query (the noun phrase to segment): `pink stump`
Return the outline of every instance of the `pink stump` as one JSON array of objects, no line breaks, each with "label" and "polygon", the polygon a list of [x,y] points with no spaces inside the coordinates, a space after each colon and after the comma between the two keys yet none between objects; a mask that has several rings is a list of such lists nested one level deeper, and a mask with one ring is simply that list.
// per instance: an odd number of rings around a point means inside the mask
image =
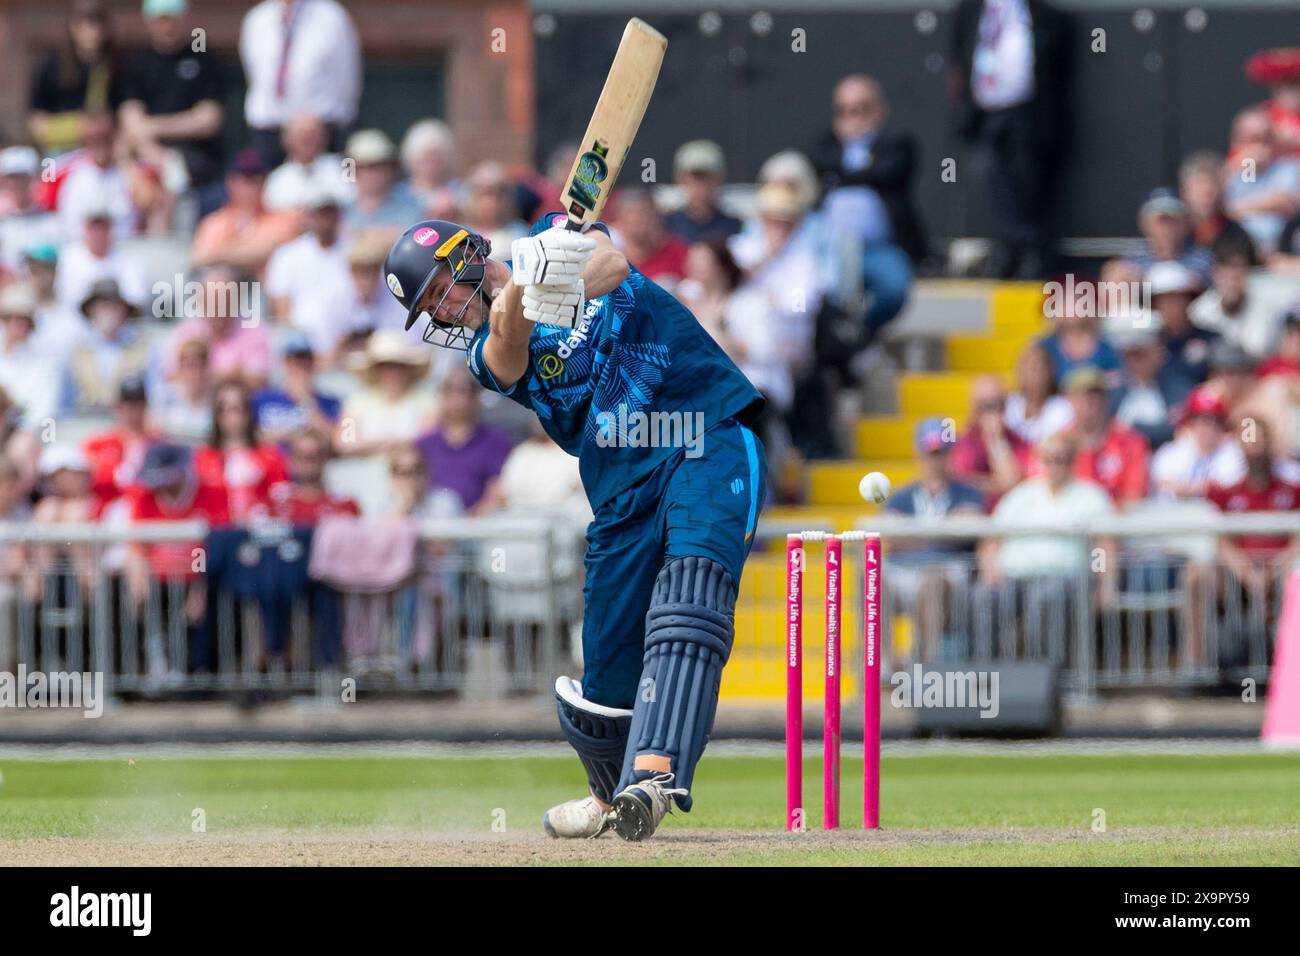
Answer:
[{"label": "pink stump", "polygon": [[867,829],[879,828],[881,719],[880,708],[880,667],[882,624],[882,606],[881,602],[882,566],[881,542],[879,535],[868,535],[864,542],[864,657],[863,680],[864,702],[864,795],[863,826]]},{"label": "pink stump", "polygon": [[824,829],[835,829],[839,828],[840,788],[841,709],[841,585],[842,541],[838,536],[829,536],[826,541],[825,572],[826,576],[824,760]]},{"label": "pink stump", "polygon": [[786,830],[801,830],[805,828],[802,793],[802,578],[804,563],[803,539],[797,534],[787,535],[786,599],[787,624],[786,647],[787,687],[786,716]]}]

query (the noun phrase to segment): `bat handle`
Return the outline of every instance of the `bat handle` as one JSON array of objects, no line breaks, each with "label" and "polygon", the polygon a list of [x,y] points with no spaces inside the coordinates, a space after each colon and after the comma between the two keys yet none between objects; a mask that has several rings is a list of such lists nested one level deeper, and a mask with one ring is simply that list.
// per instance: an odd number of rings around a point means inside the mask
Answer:
[{"label": "bat handle", "polygon": [[569,231],[581,232],[584,228],[584,224],[568,215],[565,228]]}]

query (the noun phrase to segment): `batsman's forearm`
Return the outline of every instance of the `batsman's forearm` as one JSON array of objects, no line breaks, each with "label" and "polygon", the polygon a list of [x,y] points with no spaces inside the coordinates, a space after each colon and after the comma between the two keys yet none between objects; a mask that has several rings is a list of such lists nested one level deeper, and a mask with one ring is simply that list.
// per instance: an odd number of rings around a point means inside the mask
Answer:
[{"label": "batsman's forearm", "polygon": [[595,229],[587,233],[596,239],[597,247],[582,273],[586,299],[597,298],[612,291],[628,278],[630,267],[627,259],[622,252],[615,248],[609,238]]},{"label": "batsman's forearm", "polygon": [[534,325],[522,315],[522,288],[509,280],[493,300],[489,314],[490,333],[484,346],[484,359],[493,377],[502,388],[508,388],[520,379],[526,371],[529,358],[528,345]]}]

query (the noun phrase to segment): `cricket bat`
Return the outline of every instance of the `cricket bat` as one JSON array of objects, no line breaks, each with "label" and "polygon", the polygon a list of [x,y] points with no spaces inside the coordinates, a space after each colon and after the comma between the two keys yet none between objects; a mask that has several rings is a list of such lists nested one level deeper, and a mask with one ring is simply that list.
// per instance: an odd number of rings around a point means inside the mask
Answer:
[{"label": "cricket bat", "polygon": [[629,152],[652,94],[667,45],[666,38],[639,18],[633,18],[628,22],[571,172],[561,191],[561,201],[568,214],[567,228],[577,231],[598,219]]}]

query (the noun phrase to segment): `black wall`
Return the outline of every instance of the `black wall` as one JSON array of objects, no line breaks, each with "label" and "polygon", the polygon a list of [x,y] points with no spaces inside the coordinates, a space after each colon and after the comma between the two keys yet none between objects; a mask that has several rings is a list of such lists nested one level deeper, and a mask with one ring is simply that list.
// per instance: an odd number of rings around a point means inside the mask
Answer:
[{"label": "black wall", "polygon": [[[883,81],[892,103],[894,124],[911,130],[923,144],[918,196],[928,226],[935,236],[985,235],[977,184],[963,172],[961,150],[949,132],[944,83],[949,16],[937,13],[937,28],[927,34],[918,29],[916,12],[776,13],[769,33],[760,37],[750,28],[751,13],[720,14],[721,29],[711,37],[700,32],[700,14],[641,15],[668,36],[669,48],[660,82],[629,162],[655,157],[661,181],[669,180],[674,147],[697,136],[717,140],[727,151],[733,179],[751,181],[762,159],[783,148],[805,148],[829,123],[829,95],[834,82],[846,72],[868,71]],[[1072,151],[1061,186],[1063,234],[1070,236],[1133,235],[1137,205],[1153,186],[1172,183],[1181,158],[1196,147],[1224,150],[1231,117],[1239,108],[1264,98],[1266,92],[1243,78],[1245,57],[1262,48],[1300,43],[1300,1],[1293,10],[1210,10],[1203,30],[1188,29],[1183,10],[1156,10],[1154,27],[1143,34],[1134,25],[1133,11],[1069,11],[1076,43]],[[553,32],[537,37],[539,161],[555,144],[581,136],[627,16],[555,13]],[[958,158],[958,182],[940,182],[940,163],[950,155]],[[807,31],[807,53],[791,52],[791,29]],[[1090,53],[1091,31],[1105,29],[1107,53]]]}]

